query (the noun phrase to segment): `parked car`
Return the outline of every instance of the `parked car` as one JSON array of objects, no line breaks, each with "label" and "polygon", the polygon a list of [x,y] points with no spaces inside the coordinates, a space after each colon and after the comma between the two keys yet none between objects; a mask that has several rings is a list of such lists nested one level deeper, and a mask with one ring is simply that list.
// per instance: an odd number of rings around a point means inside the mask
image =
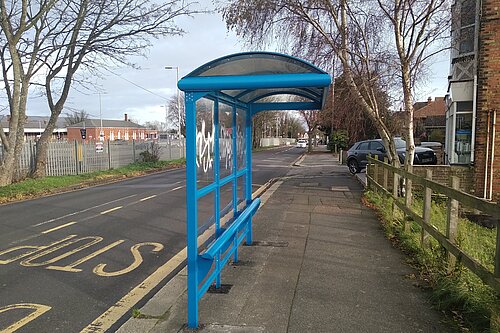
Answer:
[{"label": "parked car", "polygon": [[[366,168],[368,154],[373,156],[377,155],[379,160],[383,160],[386,155],[386,150],[381,139],[375,139],[373,140],[368,140],[357,142],[347,151],[347,165],[351,174],[359,173],[362,169]],[[437,158],[435,153],[432,149],[424,147],[415,147],[415,154],[413,164],[416,165],[433,165],[437,164]],[[406,148],[406,142],[400,138],[395,138],[394,140],[398,156],[401,163],[404,163]]]},{"label": "parked car", "polygon": [[296,147],[301,148],[306,148],[308,143],[306,139],[298,139],[297,144],[296,142]]}]

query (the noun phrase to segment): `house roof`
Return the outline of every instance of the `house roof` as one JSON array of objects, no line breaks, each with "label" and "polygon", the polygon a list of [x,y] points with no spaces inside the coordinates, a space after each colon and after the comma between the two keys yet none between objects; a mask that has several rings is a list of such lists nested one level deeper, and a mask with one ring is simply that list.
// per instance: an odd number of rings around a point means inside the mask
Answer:
[{"label": "house roof", "polygon": [[[145,129],[146,127],[130,121],[120,120],[106,120],[102,119],[102,128],[130,128]],[[101,128],[101,119],[87,119],[86,120],[78,123],[67,126],[69,128]]]},{"label": "house roof", "polygon": [[[46,116],[27,116],[26,122],[24,126],[25,129],[33,128],[38,129],[38,128],[45,129],[50,117]],[[67,118],[65,117],[59,117],[56,123],[56,128],[66,128],[66,124]],[[0,127],[7,128],[9,127],[8,116],[0,117]]]},{"label": "house roof", "polygon": [[423,118],[433,116],[441,116],[445,117],[446,109],[445,97],[436,97],[434,101],[429,97],[428,102],[416,102],[414,105],[414,118]]}]

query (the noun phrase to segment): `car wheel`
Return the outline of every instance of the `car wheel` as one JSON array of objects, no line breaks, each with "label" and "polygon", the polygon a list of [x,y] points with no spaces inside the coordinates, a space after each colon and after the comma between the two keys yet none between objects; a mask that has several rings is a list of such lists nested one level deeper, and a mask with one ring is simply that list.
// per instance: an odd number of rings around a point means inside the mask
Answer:
[{"label": "car wheel", "polygon": [[355,174],[360,172],[360,169],[358,163],[355,159],[350,159],[347,163],[347,165],[349,169],[350,173]]}]

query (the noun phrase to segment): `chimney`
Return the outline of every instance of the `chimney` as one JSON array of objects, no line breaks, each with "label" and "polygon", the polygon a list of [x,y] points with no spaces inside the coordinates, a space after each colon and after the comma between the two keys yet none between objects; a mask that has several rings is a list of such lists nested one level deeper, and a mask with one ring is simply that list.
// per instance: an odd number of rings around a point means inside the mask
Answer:
[{"label": "chimney", "polygon": [[124,120],[127,121],[128,121],[128,115],[126,112],[124,115]]},{"label": "chimney", "polygon": [[432,98],[430,97],[428,97],[427,102],[427,104],[430,104],[432,102]]}]

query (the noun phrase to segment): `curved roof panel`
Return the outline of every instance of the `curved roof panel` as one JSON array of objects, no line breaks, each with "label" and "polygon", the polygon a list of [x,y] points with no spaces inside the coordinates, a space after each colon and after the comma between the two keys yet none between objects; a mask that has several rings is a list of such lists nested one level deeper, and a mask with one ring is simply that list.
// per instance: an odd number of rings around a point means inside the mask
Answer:
[{"label": "curved roof panel", "polygon": [[222,57],[209,62],[197,68],[179,81],[178,86],[182,91],[217,91],[232,97],[243,103],[256,103],[264,97],[278,95],[295,95],[314,103],[318,109],[322,107],[325,95],[331,80],[329,74],[315,66],[298,58],[283,54],[268,52],[245,52]]},{"label": "curved roof panel", "polygon": [[188,77],[197,76],[221,76],[244,75],[279,74],[302,73],[313,73],[328,74],[313,65],[295,57],[273,52],[245,52],[222,57],[207,63],[199,67],[186,76]]}]

